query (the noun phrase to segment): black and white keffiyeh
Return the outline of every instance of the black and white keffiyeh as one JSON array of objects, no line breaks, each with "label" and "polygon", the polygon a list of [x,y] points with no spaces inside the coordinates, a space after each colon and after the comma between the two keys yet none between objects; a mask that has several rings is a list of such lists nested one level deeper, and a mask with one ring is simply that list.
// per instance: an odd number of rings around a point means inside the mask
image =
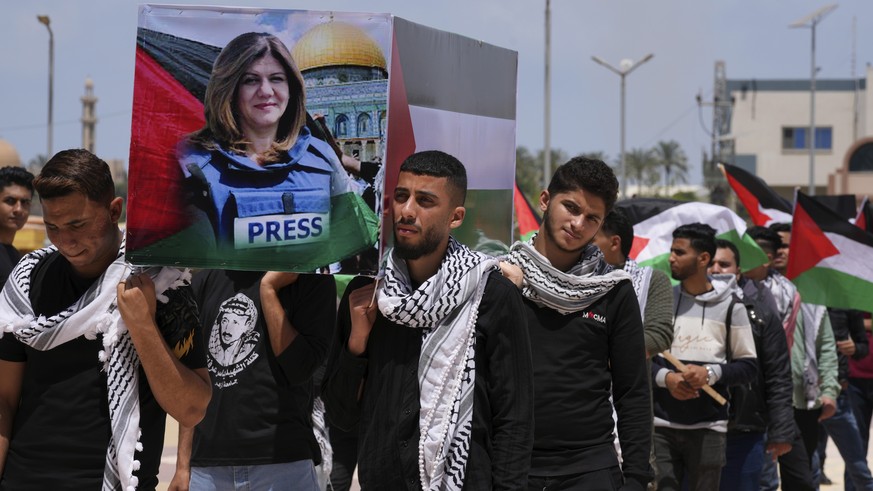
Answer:
[{"label": "black and white keffiyeh", "polygon": [[647,301],[649,287],[651,282],[652,272],[652,268],[647,266],[640,266],[635,260],[628,258],[625,263],[622,269],[628,273],[631,277],[633,286],[638,300],[641,316],[645,322],[645,309]]},{"label": "black and white keffiyeh", "polygon": [[537,234],[533,234],[528,241],[514,243],[505,259],[523,270],[524,278],[521,295],[542,307],[547,307],[565,315],[583,310],[605,295],[621,281],[632,279],[627,271],[612,269],[603,259],[602,253],[597,246],[590,244],[582,250],[580,261],[565,273],[553,267],[548,259],[537,251],[534,246]]},{"label": "black and white keffiyeh", "polygon": [[[111,430],[111,436],[106,456],[102,489],[106,491],[134,491],[139,481],[133,474],[141,465],[134,457],[135,451],[141,451],[139,420],[140,415],[139,404],[138,369],[140,363],[129,332],[124,324],[117,307],[117,285],[129,276],[131,268],[125,263],[124,252],[125,244],[122,240],[116,259],[93,285],[72,305],[54,316],[35,315],[29,298],[31,274],[35,266],[58,249],[53,246],[35,251],[22,258],[11,274],[0,296],[0,338],[5,333],[10,333],[23,343],[37,350],[46,351],[82,336],[92,340],[101,335],[103,347],[98,356],[107,374],[107,391]],[[165,304],[168,300],[164,292],[187,283],[190,279],[190,271],[171,268],[154,268],[148,271],[153,279],[158,300]]]},{"label": "black and white keffiyeh", "polygon": [[379,290],[378,306],[382,314],[393,323],[423,330],[423,339],[418,370],[420,389],[420,414],[419,469],[423,490],[459,490],[463,487],[472,434],[472,422],[475,376],[474,351],[474,335],[478,312],[489,273],[497,268],[497,259],[471,250],[450,237],[447,252],[438,272],[414,291],[405,262],[392,251],[388,256],[385,275]]}]

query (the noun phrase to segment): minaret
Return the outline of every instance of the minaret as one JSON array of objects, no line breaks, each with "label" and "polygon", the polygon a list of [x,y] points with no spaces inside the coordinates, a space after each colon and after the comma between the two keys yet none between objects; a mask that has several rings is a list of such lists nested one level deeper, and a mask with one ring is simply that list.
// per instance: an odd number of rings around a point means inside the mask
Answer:
[{"label": "minaret", "polygon": [[82,116],[81,120],[82,124],[82,148],[94,153],[95,143],[95,130],[97,119],[95,115],[95,107],[97,99],[93,94],[93,82],[90,78],[86,78],[85,85],[85,95],[81,97],[83,108]]}]

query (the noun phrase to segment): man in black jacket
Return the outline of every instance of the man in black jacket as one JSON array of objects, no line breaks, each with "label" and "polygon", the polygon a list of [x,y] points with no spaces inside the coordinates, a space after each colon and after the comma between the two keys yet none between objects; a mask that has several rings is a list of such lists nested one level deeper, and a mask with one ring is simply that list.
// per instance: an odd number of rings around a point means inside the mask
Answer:
[{"label": "man in black jacket", "polygon": [[[651,478],[649,459],[652,434],[650,388],[648,384],[644,329],[629,269],[612,271],[593,239],[616,200],[618,183],[611,169],[601,161],[577,157],[559,167],[539,199],[544,219],[537,234],[527,240],[513,245],[506,261],[522,269],[524,281],[521,285],[533,356],[535,398],[534,421],[535,437],[527,490],[643,490]],[[622,459],[620,466],[614,447],[611,395],[614,404]]]},{"label": "man in black jacket", "polygon": [[329,355],[327,372],[322,391],[331,424],[347,430],[359,423],[359,480],[363,489],[391,489],[499,490],[524,489],[533,439],[533,387],[530,345],[522,300],[516,287],[500,275],[495,259],[470,250],[451,237],[451,232],[462,224],[465,215],[466,171],[458,160],[444,152],[429,151],[413,154],[402,164],[390,208],[393,217],[394,247],[388,254],[384,277],[377,288],[371,279],[360,277],[350,283],[339,307],[336,334]]},{"label": "man in black jacket", "polygon": [[758,490],[764,458],[775,459],[789,451],[795,436],[791,398],[791,384],[790,363],[786,338],[772,295],[767,288],[741,274],[738,266],[740,259],[739,251],[733,243],[725,240],[716,240],[717,251],[710,270],[710,274],[733,274],[737,276],[737,292],[747,309],[758,356],[758,377],[750,384],[738,386],[731,389],[731,408],[726,447],[726,464],[722,471],[720,490]]}]

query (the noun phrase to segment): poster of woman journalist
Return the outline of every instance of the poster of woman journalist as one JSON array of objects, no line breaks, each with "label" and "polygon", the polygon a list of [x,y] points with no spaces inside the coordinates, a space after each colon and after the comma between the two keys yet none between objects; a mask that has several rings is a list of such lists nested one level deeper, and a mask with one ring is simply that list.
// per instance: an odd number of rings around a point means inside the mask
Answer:
[{"label": "poster of woman journalist", "polygon": [[390,27],[390,16],[302,11],[144,5],[140,9],[137,43],[128,203],[127,256],[134,264],[154,264],[209,268],[373,274],[377,267],[379,221],[375,206],[381,202],[381,174],[385,145]]}]

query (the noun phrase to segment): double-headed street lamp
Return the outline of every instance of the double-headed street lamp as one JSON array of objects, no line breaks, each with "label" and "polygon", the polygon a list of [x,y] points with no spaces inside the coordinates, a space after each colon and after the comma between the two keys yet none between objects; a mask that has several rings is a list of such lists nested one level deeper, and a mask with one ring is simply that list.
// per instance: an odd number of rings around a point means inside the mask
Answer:
[{"label": "double-headed street lamp", "polygon": [[809,146],[809,187],[808,192],[811,197],[815,195],[814,163],[815,145],[815,105],[816,75],[817,69],[815,61],[815,40],[816,26],[828,14],[837,8],[837,4],[830,4],[789,25],[790,28],[804,28],[809,27],[811,31],[811,60],[810,91],[810,120],[809,133],[806,139]]},{"label": "double-headed street lamp", "polygon": [[653,58],[654,54],[650,53],[639,60],[635,62],[629,59],[623,59],[620,63],[620,68],[616,68],[602,59],[596,56],[592,56],[592,60],[619,75],[621,80],[620,125],[620,156],[621,192],[624,197],[627,197],[627,172],[625,150],[625,79],[627,75],[639,66]]},{"label": "double-headed street lamp", "polygon": [[46,159],[50,159],[52,156],[53,112],[53,66],[54,52],[53,33],[50,24],[50,18],[46,15],[38,15],[37,18],[40,23],[47,27],[49,35],[49,69],[48,92],[48,118],[47,141],[47,150]]}]

